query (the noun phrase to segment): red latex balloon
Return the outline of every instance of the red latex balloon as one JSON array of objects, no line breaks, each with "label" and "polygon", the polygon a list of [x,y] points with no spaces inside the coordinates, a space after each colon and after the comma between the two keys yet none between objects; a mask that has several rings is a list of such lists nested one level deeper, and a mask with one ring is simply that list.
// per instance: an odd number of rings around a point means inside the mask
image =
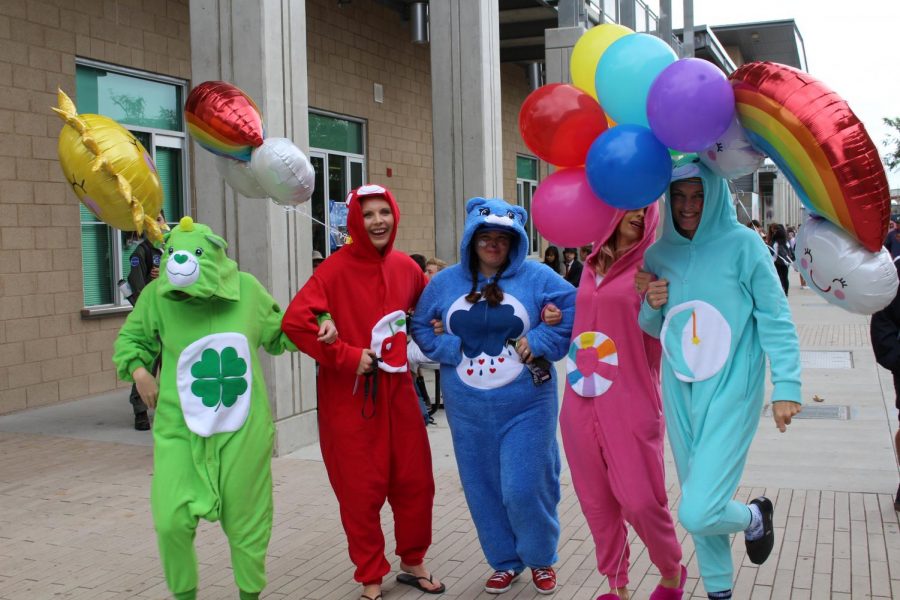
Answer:
[{"label": "red latex balloon", "polygon": [[739,119],[751,142],[770,157],[787,177],[807,207],[844,230],[872,252],[879,251],[886,234],[890,215],[890,195],[886,174],[877,149],[860,121],[842,98],[828,87],[808,74],[788,66],[769,62],[747,63],[731,75]]},{"label": "red latex balloon", "polygon": [[548,84],[532,92],[523,103],[519,116],[519,127],[524,142],[539,158],[559,167],[583,166],[588,151],[594,140],[608,128],[606,115],[596,100],[582,90],[567,84]]},{"label": "red latex balloon", "polygon": [[200,145],[213,153],[245,161],[249,160],[252,149],[261,145],[263,141],[263,125],[259,110],[251,98],[236,86],[223,81],[208,81],[200,84],[191,91],[186,101],[184,110],[189,132]]}]

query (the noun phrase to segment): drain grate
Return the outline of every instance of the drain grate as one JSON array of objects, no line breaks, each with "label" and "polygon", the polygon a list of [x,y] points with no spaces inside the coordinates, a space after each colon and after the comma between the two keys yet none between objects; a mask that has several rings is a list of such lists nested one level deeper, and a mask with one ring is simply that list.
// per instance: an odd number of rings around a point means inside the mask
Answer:
[{"label": "drain grate", "polygon": [[[801,412],[792,418],[799,419],[839,420],[850,420],[850,411],[849,406],[843,405],[826,405],[804,404]],[[764,416],[771,417],[771,405],[767,404],[764,410]]]},{"label": "drain grate", "polygon": [[800,351],[801,368],[822,369],[853,369],[852,353],[848,351]]}]

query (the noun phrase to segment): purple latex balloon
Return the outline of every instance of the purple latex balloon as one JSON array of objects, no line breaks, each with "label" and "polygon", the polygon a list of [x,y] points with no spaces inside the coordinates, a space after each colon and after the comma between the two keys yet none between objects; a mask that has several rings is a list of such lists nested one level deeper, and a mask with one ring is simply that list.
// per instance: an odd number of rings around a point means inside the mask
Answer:
[{"label": "purple latex balloon", "polygon": [[661,142],[670,148],[685,152],[698,152],[712,145],[729,127],[735,115],[735,102],[733,90],[724,73],[708,61],[694,58],[685,58],[677,61],[665,68],[654,81],[649,91],[647,103],[647,114],[651,130]]}]

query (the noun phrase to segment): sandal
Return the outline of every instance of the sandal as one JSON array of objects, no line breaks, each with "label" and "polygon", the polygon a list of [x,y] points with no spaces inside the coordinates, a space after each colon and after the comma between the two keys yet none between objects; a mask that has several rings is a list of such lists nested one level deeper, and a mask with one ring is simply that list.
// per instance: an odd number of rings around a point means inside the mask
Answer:
[{"label": "sandal", "polygon": [[365,594],[361,594],[360,598],[362,599],[360,600],[382,600],[383,598],[382,594],[380,593],[373,598]]},{"label": "sandal", "polygon": [[432,594],[440,594],[444,592],[446,588],[442,582],[439,588],[435,589],[429,589],[423,586],[420,581],[426,581],[433,584],[433,574],[428,577],[418,576],[408,573],[399,573],[396,578],[399,583],[411,586],[425,593]]}]

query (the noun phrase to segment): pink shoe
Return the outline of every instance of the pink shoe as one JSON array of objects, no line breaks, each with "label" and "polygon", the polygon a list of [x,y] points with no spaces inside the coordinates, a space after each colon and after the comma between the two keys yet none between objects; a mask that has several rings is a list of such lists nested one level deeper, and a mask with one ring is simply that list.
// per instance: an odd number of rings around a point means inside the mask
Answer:
[{"label": "pink shoe", "polygon": [[683,596],[683,592],[687,576],[687,568],[682,564],[680,583],[678,588],[666,588],[660,585],[657,586],[650,596],[650,600],[681,600]]},{"label": "pink shoe", "polygon": [[617,594],[611,593],[606,593],[599,596],[598,596],[596,600],[619,600],[619,596]]}]

